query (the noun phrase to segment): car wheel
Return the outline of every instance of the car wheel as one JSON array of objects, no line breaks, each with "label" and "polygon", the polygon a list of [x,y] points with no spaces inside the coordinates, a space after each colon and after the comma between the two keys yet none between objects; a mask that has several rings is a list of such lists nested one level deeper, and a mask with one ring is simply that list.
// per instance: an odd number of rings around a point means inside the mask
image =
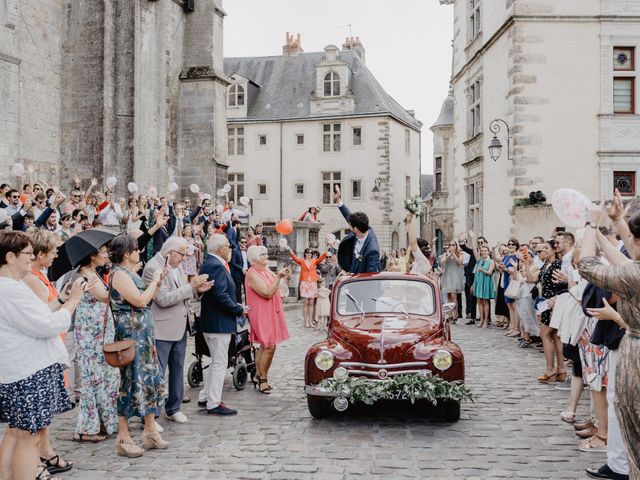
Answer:
[{"label": "car wheel", "polygon": [[443,419],[447,421],[451,421],[453,422],[458,421],[460,417],[461,407],[459,401],[446,401],[442,403]]},{"label": "car wheel", "polygon": [[245,363],[239,363],[235,365],[233,373],[233,384],[235,389],[239,391],[244,389],[246,385],[248,376],[248,372]]},{"label": "car wheel", "polygon": [[202,372],[200,362],[195,361],[191,363],[188,369],[187,378],[189,385],[193,388],[198,387],[202,379]]},{"label": "car wheel", "polygon": [[308,407],[309,411],[314,418],[319,419],[325,418],[327,416],[331,413],[332,406],[331,405],[331,400],[327,400],[326,398],[307,395],[307,399]]}]

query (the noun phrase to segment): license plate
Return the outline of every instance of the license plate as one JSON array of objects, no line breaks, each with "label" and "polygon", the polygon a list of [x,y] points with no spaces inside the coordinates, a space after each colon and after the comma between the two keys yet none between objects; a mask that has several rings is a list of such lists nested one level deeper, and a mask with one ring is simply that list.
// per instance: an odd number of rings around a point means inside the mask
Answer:
[{"label": "license plate", "polygon": [[409,398],[406,392],[398,391],[393,394],[391,398],[394,400],[408,400]]}]

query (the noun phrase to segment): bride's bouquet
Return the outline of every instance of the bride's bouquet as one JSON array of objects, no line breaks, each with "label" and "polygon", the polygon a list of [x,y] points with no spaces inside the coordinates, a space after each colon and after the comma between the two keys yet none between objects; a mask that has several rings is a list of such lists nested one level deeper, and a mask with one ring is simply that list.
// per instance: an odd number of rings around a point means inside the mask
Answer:
[{"label": "bride's bouquet", "polygon": [[416,197],[409,198],[404,201],[404,208],[415,216],[421,216],[425,209],[424,203],[421,197],[415,196]]}]

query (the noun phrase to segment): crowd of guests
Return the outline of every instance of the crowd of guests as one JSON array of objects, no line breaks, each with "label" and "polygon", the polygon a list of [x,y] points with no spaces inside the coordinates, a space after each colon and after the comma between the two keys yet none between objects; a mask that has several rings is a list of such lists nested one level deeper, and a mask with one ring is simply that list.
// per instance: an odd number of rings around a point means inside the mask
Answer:
[{"label": "crowd of guests", "polygon": [[[560,420],[573,425],[577,436],[582,439],[577,446],[582,452],[607,452],[607,462],[599,467],[586,469],[590,477],[617,479],[640,478],[640,324],[640,272],[637,261],[640,257],[640,201],[632,200],[624,207],[621,195],[616,191],[615,200],[592,206],[585,226],[578,237],[559,226],[548,236],[537,236],[522,244],[515,238],[490,246],[486,238],[463,234],[446,243],[440,257],[425,248],[428,265],[426,273],[438,280],[445,300],[456,304],[452,322],[463,316],[463,305],[468,325],[486,328],[493,322],[506,331],[504,335],[515,338],[519,348],[537,348],[544,356],[544,370],[536,381],[570,392],[566,409],[558,415]],[[381,256],[381,262],[388,271],[412,272],[417,258],[412,247]],[[590,416],[581,420],[576,413],[579,402],[587,388]]]}]

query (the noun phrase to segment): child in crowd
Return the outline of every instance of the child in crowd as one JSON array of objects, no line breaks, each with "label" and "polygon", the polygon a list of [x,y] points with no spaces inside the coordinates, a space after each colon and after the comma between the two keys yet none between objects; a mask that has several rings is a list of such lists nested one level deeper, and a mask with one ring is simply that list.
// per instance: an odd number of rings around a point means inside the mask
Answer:
[{"label": "child in crowd", "polygon": [[328,330],[328,321],[330,313],[330,298],[331,291],[326,286],[325,280],[321,279],[318,283],[319,286],[317,294],[316,315],[317,320],[316,325],[316,330],[324,329],[325,331]]}]

